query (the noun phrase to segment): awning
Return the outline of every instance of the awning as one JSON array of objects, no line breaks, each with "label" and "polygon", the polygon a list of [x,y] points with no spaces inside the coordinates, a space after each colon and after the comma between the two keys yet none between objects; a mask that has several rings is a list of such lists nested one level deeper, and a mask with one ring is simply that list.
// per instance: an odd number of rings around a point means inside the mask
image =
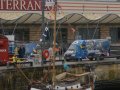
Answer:
[{"label": "awning", "polygon": [[[99,23],[103,24],[106,23],[108,24],[113,23],[117,24],[120,23],[120,16],[115,14],[98,15],[94,14],[93,15],[89,15],[89,18],[87,15],[83,14],[80,14],[75,13],[67,15],[62,18],[57,20],[57,23],[65,24],[69,23],[74,24],[82,24],[89,23],[93,24],[95,23]],[[24,15],[18,18],[13,20],[9,20],[1,19],[1,23],[4,24],[17,24],[15,23],[20,24],[34,24],[32,23],[37,24],[41,24],[42,22],[42,16],[39,14],[31,13],[27,13],[29,14],[24,14]],[[53,20],[52,20],[45,18],[45,23],[49,22],[52,23],[53,23]],[[92,17],[90,20],[90,16]],[[92,19],[93,18],[95,19]]]},{"label": "awning", "polygon": [[[112,2],[108,1],[104,2],[91,1],[87,0],[57,0],[57,23],[64,23],[62,24],[69,23],[79,24],[90,23],[120,23],[120,3],[118,2]],[[8,3],[10,4],[7,4],[7,1],[9,0],[6,0],[6,2],[0,2],[1,5],[0,9],[0,13],[1,23],[8,24],[12,24],[16,23],[21,24],[33,24],[31,23],[37,24],[41,24],[42,22],[42,11],[40,7],[41,7],[41,0],[26,0],[20,1],[22,0],[13,0]],[[49,22],[53,23],[54,17],[54,7],[52,6],[47,6],[50,4],[47,4],[45,10],[44,9],[45,15],[45,22]],[[51,3],[51,1],[53,2],[54,0],[46,0]],[[16,4],[19,3],[20,5]],[[23,4],[23,1],[25,2]],[[29,1],[29,3],[27,2]],[[8,7],[9,5],[9,9]]]}]

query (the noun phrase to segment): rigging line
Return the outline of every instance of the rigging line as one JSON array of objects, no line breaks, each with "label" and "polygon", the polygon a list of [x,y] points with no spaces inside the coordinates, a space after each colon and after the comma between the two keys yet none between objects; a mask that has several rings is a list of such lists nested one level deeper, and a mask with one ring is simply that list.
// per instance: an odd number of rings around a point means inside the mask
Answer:
[{"label": "rigging line", "polygon": [[53,62],[49,63],[50,68],[49,66],[47,70],[49,71],[44,75],[42,82],[44,81],[48,81],[47,80],[51,69],[52,63]]},{"label": "rigging line", "polygon": [[54,53],[53,58],[53,65],[52,74],[53,72],[52,81],[52,89],[55,88],[55,84],[56,78],[55,80],[56,71],[55,64],[55,60],[56,56],[55,55],[56,41],[56,20],[57,16],[56,18],[57,14],[56,16],[57,12],[57,0],[55,1],[54,10],[55,8],[54,12],[55,11],[54,15],[55,13],[54,22],[54,31],[53,38],[54,36],[53,43],[53,55]]},{"label": "rigging line", "polygon": [[34,74],[36,70],[36,68],[34,68],[34,70],[31,76],[31,79],[33,79]]},{"label": "rigging line", "polygon": [[93,39],[97,31],[99,24],[99,20],[97,24],[97,25],[93,34],[92,40]]},{"label": "rigging line", "polygon": [[[58,35],[58,34],[59,28],[60,30],[61,23],[60,23],[57,29],[56,35]],[[58,38],[57,37],[57,39],[58,39]]]},{"label": "rigging line", "polygon": [[60,23],[57,30],[58,31],[61,25],[61,23]]},{"label": "rigging line", "polygon": [[3,35],[5,35],[5,31],[2,23],[2,20],[0,19],[2,30]]},{"label": "rigging line", "polygon": [[88,22],[87,25],[87,38],[89,39],[90,38],[90,34],[88,26]]},{"label": "rigging line", "polygon": [[20,72],[30,84],[31,82],[31,81],[20,68],[14,63],[16,67],[16,70],[17,68]]},{"label": "rigging line", "polygon": [[12,35],[14,35],[17,25],[17,24],[16,22]]},{"label": "rigging line", "polygon": [[[60,28],[61,24],[62,23],[60,23],[56,31],[57,31],[56,34],[57,36],[58,34],[58,32]],[[51,43],[52,42],[52,38],[51,37],[50,39]],[[49,34],[50,38],[51,36],[49,32]]]},{"label": "rigging line", "polygon": [[[14,63],[16,67],[26,79],[31,85],[32,83],[32,82],[25,74],[18,66]],[[38,82],[41,84],[45,86],[45,84],[41,82]]]},{"label": "rigging line", "polygon": [[60,40],[61,44],[60,42],[60,47],[62,51],[61,54],[63,54],[63,42],[62,38],[63,40],[62,35],[62,31],[60,29]]}]

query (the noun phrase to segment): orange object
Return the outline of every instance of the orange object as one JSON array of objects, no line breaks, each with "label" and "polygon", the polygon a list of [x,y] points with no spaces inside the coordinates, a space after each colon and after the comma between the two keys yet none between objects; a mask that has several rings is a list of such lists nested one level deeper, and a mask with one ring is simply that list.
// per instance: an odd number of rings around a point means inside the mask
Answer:
[{"label": "orange object", "polygon": [[55,48],[55,51],[59,51],[59,48]]}]

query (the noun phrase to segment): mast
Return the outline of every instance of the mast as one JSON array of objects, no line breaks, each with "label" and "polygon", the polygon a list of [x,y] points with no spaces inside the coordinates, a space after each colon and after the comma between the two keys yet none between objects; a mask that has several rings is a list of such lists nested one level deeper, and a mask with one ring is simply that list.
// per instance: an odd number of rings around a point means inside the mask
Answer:
[{"label": "mast", "polygon": [[[45,19],[44,21],[45,17],[45,11],[44,13],[45,5],[45,1],[47,0],[42,0],[42,5],[41,3],[42,11],[42,22],[41,29],[42,35],[45,29]],[[44,42],[45,38],[41,35],[42,42],[41,43],[41,49],[43,52],[43,48],[45,47],[42,47],[46,44]],[[42,59],[43,61],[43,57],[42,55]]]},{"label": "mast", "polygon": [[53,83],[52,84],[54,89],[55,85],[55,77],[56,73],[55,66],[55,54],[56,50],[55,52],[56,44],[56,23],[57,9],[57,0],[55,0],[54,9],[54,29],[53,38],[54,36],[53,45],[53,55],[54,53],[53,58],[53,74],[52,81]]}]

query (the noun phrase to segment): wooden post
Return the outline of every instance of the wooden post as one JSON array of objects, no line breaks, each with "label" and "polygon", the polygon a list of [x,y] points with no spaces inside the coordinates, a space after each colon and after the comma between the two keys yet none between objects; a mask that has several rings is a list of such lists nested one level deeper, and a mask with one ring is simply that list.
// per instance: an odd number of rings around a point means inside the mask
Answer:
[{"label": "wooden post", "polygon": [[55,52],[56,44],[56,21],[57,9],[57,1],[55,0],[54,11],[54,34],[52,35],[54,35],[53,48],[53,55],[54,53],[53,58],[53,75],[52,79],[53,85],[53,89],[55,86],[55,77],[56,73],[55,66],[55,54],[56,50]]}]

